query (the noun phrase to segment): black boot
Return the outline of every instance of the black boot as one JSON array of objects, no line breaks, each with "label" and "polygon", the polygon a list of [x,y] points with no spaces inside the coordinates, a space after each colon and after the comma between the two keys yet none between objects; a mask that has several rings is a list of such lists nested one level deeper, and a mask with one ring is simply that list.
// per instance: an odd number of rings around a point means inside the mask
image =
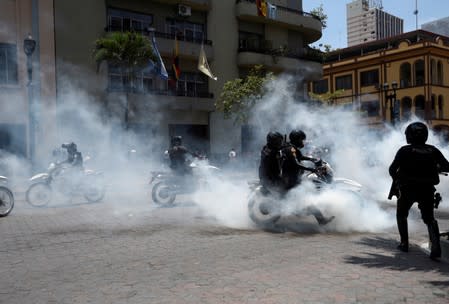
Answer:
[{"label": "black boot", "polygon": [[441,252],[440,239],[438,223],[435,219],[432,223],[427,225],[428,229],[429,237],[430,259],[436,259],[441,257]]},{"label": "black boot", "polygon": [[398,219],[397,217],[397,223],[398,229],[400,236],[400,240],[401,238],[400,244],[396,247],[400,250],[404,252],[408,252],[409,248],[408,233],[408,224],[407,219]]}]

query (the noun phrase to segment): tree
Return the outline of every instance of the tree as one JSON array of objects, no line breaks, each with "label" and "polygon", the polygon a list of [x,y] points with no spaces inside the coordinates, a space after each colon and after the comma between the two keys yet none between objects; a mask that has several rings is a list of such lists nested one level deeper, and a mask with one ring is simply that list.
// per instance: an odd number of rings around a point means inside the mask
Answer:
[{"label": "tree", "polygon": [[316,17],[320,20],[322,24],[322,27],[324,30],[327,26],[327,22],[328,16],[324,12],[323,4],[321,2],[320,6],[311,10],[310,13]]},{"label": "tree", "polygon": [[95,48],[93,54],[94,59],[97,64],[97,73],[102,62],[107,62],[109,66],[114,66],[118,68],[125,77],[124,82],[126,93],[125,118],[124,116],[125,128],[128,128],[129,114],[129,91],[134,89],[134,85],[137,72],[141,71],[148,66],[150,62],[155,62],[157,58],[150,40],[145,36],[139,33],[133,32],[111,32],[100,38],[95,41]]},{"label": "tree", "polygon": [[244,79],[238,78],[226,82],[218,99],[215,104],[216,108],[224,113],[224,117],[227,118],[234,116],[236,124],[238,122],[244,123],[248,121],[249,115],[251,110],[254,106],[268,91],[266,84],[275,78],[272,72],[266,73],[262,65],[256,65],[251,69],[249,74]]}]

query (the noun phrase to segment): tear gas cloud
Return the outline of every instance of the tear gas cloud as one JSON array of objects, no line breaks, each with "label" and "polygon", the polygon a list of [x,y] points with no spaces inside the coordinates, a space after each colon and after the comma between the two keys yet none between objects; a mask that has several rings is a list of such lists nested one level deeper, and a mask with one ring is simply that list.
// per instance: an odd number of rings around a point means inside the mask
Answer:
[{"label": "tear gas cloud", "polygon": [[[395,226],[394,208],[395,202],[386,200],[391,181],[387,170],[398,148],[405,144],[404,129],[409,122],[403,122],[395,128],[386,128],[376,132],[363,125],[357,113],[336,107],[314,107],[292,96],[292,85],[299,80],[280,76],[273,84],[265,98],[257,104],[250,118],[250,124],[255,126],[255,144],[258,148],[257,155],[264,144],[266,133],[272,130],[287,134],[294,128],[300,128],[308,134],[305,150],[311,146],[328,147],[330,152],[322,157],[335,169],[335,175],[355,180],[363,185],[363,204],[351,195],[328,190],[317,194],[313,188],[305,186],[296,189],[286,201],[286,208],[301,208],[308,204],[315,204],[327,215],[335,215],[336,219],[326,229],[337,231],[367,231],[374,232]],[[151,210],[153,206],[147,183],[152,170],[168,170],[163,161],[163,152],[167,147],[168,139],[161,134],[150,138],[143,138],[131,131],[124,131],[120,123],[121,118],[115,120],[102,110],[104,105],[75,86],[66,86],[57,107],[59,121],[57,137],[52,147],[46,147],[48,158],[37,160],[46,165],[51,161],[52,150],[65,142],[75,142],[85,158],[91,158],[84,163],[87,168],[103,171],[109,185],[104,202],[112,205],[115,213],[137,213],[141,210]],[[208,180],[208,189],[194,193],[192,199],[206,215],[225,226],[244,229],[253,227],[247,212],[247,202],[250,191],[246,181],[258,179],[256,164],[234,167],[216,172],[197,170],[196,175]],[[27,161],[11,154],[2,159],[2,167],[14,177],[14,172],[22,172],[29,177],[31,173]],[[428,143],[438,146],[448,158],[449,149],[431,132]],[[165,123],[157,108],[151,108],[152,124],[157,125]],[[444,198],[449,196],[448,178],[444,178],[438,187]],[[158,105],[147,98],[148,105]],[[118,113],[124,109],[118,104]],[[443,202],[440,208],[447,208]]]},{"label": "tear gas cloud", "polygon": [[[406,127],[410,122],[420,120],[415,117],[397,124],[395,128],[387,126],[376,131],[364,125],[357,111],[347,110],[341,107],[316,107],[297,99],[291,95],[291,86],[296,80],[289,77],[281,77],[271,84],[272,88],[264,99],[258,103],[250,118],[250,123],[256,126],[260,149],[265,143],[265,136],[270,131],[278,131],[287,135],[294,128],[301,128],[307,135],[305,151],[312,146],[328,148],[329,152],[321,157],[333,166],[334,176],[349,178],[363,185],[360,197],[348,192],[328,189],[317,194],[315,187],[310,187],[305,183],[290,193],[285,202],[283,213],[291,214],[292,210],[300,210],[310,204],[317,206],[326,215],[336,215],[335,220],[324,229],[342,232],[360,231],[379,232],[396,226],[395,215],[396,198],[390,201],[386,199],[392,182],[388,172],[388,168],[399,148],[406,144],[404,132]],[[195,198],[199,205],[223,224],[238,228],[248,227],[247,202],[249,190],[243,178],[239,183],[222,180],[213,185],[213,191],[199,193]],[[431,131],[428,142],[440,148],[445,156],[449,158],[449,148]],[[437,189],[447,198],[449,178],[442,177]],[[248,172],[247,179],[257,179],[257,169],[253,168],[252,172]],[[442,209],[448,207],[441,204]]]}]

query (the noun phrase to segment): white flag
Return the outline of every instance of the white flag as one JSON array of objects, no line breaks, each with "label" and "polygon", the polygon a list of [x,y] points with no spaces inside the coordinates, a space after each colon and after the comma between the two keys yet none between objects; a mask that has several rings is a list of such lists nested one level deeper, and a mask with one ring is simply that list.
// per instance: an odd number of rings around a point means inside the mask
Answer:
[{"label": "white flag", "polygon": [[198,65],[198,69],[212,79],[217,80],[218,78],[213,75],[209,67],[204,49],[203,44],[201,44],[201,49],[200,49]]}]

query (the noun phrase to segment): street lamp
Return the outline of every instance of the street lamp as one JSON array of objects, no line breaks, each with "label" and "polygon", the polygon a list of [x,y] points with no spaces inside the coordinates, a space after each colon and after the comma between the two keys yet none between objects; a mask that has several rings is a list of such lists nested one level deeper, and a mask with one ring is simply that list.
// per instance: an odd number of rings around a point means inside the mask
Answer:
[{"label": "street lamp", "polygon": [[36,46],[36,42],[30,34],[24,39],[23,49],[27,57],[27,63],[28,85],[27,83],[28,91],[28,95],[29,117],[29,135],[30,157],[31,162],[34,166],[35,145],[34,143],[35,137],[35,128],[34,101],[33,94],[32,71],[33,67],[32,62],[32,56],[34,52]]},{"label": "street lamp", "polygon": [[383,90],[385,95],[384,106],[386,110],[388,103],[389,100],[390,102],[390,120],[392,125],[396,124],[395,123],[395,102],[397,97],[396,92],[398,88],[398,84],[396,81],[392,81],[391,85],[392,89],[391,93],[388,92],[390,91],[388,83],[384,83],[382,87]]}]

